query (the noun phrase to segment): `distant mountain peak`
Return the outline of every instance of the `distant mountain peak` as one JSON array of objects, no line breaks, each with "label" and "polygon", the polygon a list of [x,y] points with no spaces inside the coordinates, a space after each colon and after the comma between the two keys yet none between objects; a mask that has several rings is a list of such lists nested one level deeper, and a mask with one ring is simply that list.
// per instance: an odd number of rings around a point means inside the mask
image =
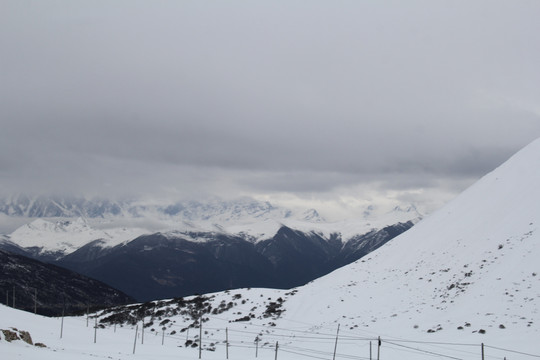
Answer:
[{"label": "distant mountain peak", "polygon": [[317,210],[313,209],[308,209],[301,215],[303,215],[303,219],[304,221],[313,222],[323,222],[326,220],[322,217],[321,217]]}]

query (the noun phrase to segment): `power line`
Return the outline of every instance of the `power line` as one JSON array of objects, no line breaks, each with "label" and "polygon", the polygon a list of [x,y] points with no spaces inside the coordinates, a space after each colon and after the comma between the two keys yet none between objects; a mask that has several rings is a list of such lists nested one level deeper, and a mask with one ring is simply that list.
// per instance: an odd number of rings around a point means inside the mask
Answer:
[{"label": "power line", "polygon": [[434,352],[411,347],[387,341],[383,341],[386,343],[392,344],[392,345],[416,351],[432,355],[439,357],[443,357],[456,360],[463,360],[463,359],[447,355]]},{"label": "power line", "polygon": [[318,359],[324,360],[328,360],[327,358],[304,354],[288,350],[287,350],[280,348],[280,351],[297,355],[313,358]]},{"label": "power line", "polygon": [[[308,330],[301,330],[297,328],[288,328],[277,327],[261,324],[243,323],[237,325],[251,328],[253,330],[243,330],[231,328],[228,332],[236,333],[236,338],[245,339],[248,344],[253,340],[248,336],[263,336],[268,340],[276,338],[285,338],[289,339],[289,345],[283,345],[280,349],[284,347],[291,352],[300,351],[320,355],[328,355],[329,353],[289,346],[295,342],[300,343],[316,343],[320,344],[333,342],[335,334]],[[465,347],[481,346],[479,344],[436,341],[426,341],[402,339],[392,339],[390,340],[384,340],[385,343],[415,352],[419,352],[433,356],[457,360],[461,358],[444,354],[439,352],[403,345],[407,343],[440,346]],[[540,358],[540,355],[493,346],[485,345],[488,348],[536,358]],[[374,337],[364,337],[349,335],[340,336],[340,341],[372,341],[377,339]],[[252,346],[239,345],[244,342],[232,341],[231,345],[236,347],[255,348]],[[223,339],[214,339],[215,335],[211,335],[207,339],[214,341],[220,346]],[[228,319],[222,318],[210,315],[206,317],[230,323]],[[444,350],[472,354],[471,352],[455,348],[457,349],[441,349]],[[342,354],[338,356],[354,359],[363,359],[362,357],[350,355],[344,355]],[[302,322],[296,321],[298,323],[315,328],[322,328],[317,326]],[[176,324],[170,324],[166,327],[185,328],[183,326]],[[208,330],[220,331],[224,328],[205,328]],[[168,338],[175,339],[179,341],[176,336],[168,335],[164,335]],[[80,323],[84,320],[75,317]],[[255,328],[261,328],[267,331],[257,330]],[[267,321],[277,320],[271,318]],[[300,355],[309,356],[305,354]]]},{"label": "power line", "polygon": [[441,342],[424,341],[408,340],[398,340],[392,339],[392,342],[411,343],[427,344],[438,345],[445,345],[464,346],[480,346],[480,344],[468,343],[461,343]]},{"label": "power line", "polygon": [[509,352],[522,355],[533,357],[540,358],[540,355],[538,355],[522,352],[508,349],[500,348],[492,346],[484,345],[484,347],[489,348],[495,349],[497,350]]}]

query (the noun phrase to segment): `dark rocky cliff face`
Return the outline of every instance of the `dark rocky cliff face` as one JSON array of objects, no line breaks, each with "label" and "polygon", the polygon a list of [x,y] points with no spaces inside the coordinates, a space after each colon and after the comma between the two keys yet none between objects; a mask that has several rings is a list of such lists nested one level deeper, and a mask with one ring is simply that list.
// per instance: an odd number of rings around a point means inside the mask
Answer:
[{"label": "dark rocky cliff face", "polygon": [[106,307],[134,302],[133,298],[101,282],[60,267],[42,262],[19,255],[0,250],[0,302],[12,306],[15,301],[15,308],[33,312],[36,305],[37,313],[44,315],[61,315],[65,304],[65,314],[83,311],[89,306],[93,308]]},{"label": "dark rocky cliff face", "polygon": [[99,241],[90,243],[55,263],[59,265],[100,280],[134,297],[139,301],[178,297],[246,287],[265,287],[286,289],[304,284],[362,257],[411,227],[412,223],[400,223],[356,237],[344,244],[337,236],[329,241],[314,233],[306,233],[285,227],[281,228],[273,238],[255,244],[240,237],[211,233],[183,233],[176,237],[159,233],[140,237],[126,244],[106,249],[99,246]]}]

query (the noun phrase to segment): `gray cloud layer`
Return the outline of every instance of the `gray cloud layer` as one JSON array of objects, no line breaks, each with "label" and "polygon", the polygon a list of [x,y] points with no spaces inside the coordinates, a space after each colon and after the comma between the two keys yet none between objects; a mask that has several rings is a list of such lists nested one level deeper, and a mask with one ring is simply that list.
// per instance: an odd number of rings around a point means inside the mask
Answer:
[{"label": "gray cloud layer", "polygon": [[209,192],[266,194],[280,192],[317,194],[376,182],[386,190],[449,187],[478,178],[540,134],[540,24],[540,3],[533,1],[410,2],[306,1],[229,1],[225,3],[161,1],[7,1],[0,4],[0,105],[2,130],[0,134],[0,191],[70,192],[119,194],[164,192],[173,189],[180,194]]}]

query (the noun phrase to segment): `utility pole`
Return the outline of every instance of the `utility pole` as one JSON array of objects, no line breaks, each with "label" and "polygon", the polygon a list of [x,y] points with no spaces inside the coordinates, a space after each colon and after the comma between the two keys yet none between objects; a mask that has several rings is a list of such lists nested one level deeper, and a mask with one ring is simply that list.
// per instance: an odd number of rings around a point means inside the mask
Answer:
[{"label": "utility pole", "polygon": [[380,360],[380,356],[381,340],[379,335],[378,340],[378,345],[377,356],[377,360]]},{"label": "utility pole", "polygon": [[481,343],[481,350],[482,360],[484,360],[484,343]]},{"label": "utility pole", "polygon": [[256,352],[255,356],[257,359],[258,355],[258,346],[259,340],[260,342],[258,335],[255,339],[256,347]]},{"label": "utility pole", "polygon": [[369,359],[372,360],[372,343],[370,340],[369,347]]},{"label": "utility pole", "polygon": [[338,326],[336,335],[334,351],[333,356],[333,360],[335,360],[337,348],[338,340],[340,325],[339,323]]},{"label": "utility pole", "polygon": [[228,338],[228,328],[226,328],[226,359],[230,358],[229,357],[228,352],[229,345]]},{"label": "utility pole", "polygon": [[137,323],[136,328],[134,343],[133,350],[133,354],[135,354],[136,346],[138,331],[138,325]]},{"label": "utility pole", "polygon": [[96,343],[97,337],[97,315],[95,318],[95,323],[94,330],[95,328],[94,335],[94,343]]},{"label": "utility pole", "polygon": [[144,317],[143,315],[142,322],[142,331],[141,344],[144,344]]},{"label": "utility pole", "polygon": [[202,353],[202,312],[200,315],[200,321],[199,325],[200,329],[199,340],[199,359],[201,359]]},{"label": "utility pole", "polygon": [[63,326],[65,311],[65,295],[64,297],[62,311],[61,325],[61,329],[60,338],[64,337],[63,336]]},{"label": "utility pole", "polygon": [[275,360],[277,360],[278,352],[278,346],[279,348],[278,343],[276,340],[275,353]]}]

